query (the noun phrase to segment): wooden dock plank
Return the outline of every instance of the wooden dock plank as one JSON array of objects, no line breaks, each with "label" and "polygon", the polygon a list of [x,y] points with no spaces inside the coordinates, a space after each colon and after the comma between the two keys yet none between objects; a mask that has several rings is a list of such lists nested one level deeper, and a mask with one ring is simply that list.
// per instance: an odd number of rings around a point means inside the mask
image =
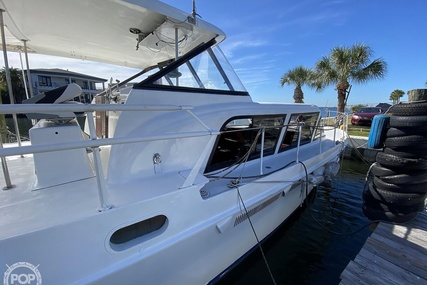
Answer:
[{"label": "wooden dock plank", "polygon": [[426,231],[427,229],[427,217],[423,216],[418,216],[420,217],[416,217],[418,218],[416,219],[411,223],[412,225],[418,227],[416,228],[422,229]]},{"label": "wooden dock plank", "polygon": [[425,253],[412,251],[411,251],[410,255],[405,247],[394,247],[392,243],[389,242],[385,239],[381,240],[375,239],[371,236],[365,244],[364,248],[371,252],[375,253],[382,258],[387,260],[399,266],[404,269],[408,270],[421,277],[427,280],[427,263],[421,264],[421,261],[418,257],[423,255],[425,260]]},{"label": "wooden dock plank", "polygon": [[411,272],[400,267],[362,248],[355,260],[359,264],[363,265],[374,274],[381,276],[385,279],[389,280],[390,284],[395,283],[399,285],[406,284],[427,284],[427,280],[424,279],[416,275]]},{"label": "wooden dock plank", "polygon": [[341,275],[342,285],[349,284],[386,284],[395,285],[406,284],[427,285],[427,210],[418,214],[416,218],[408,223],[402,224],[379,223],[376,229],[367,240],[359,253],[354,260],[349,263]]},{"label": "wooden dock plank", "polygon": [[[418,250],[420,246],[427,248],[427,241],[425,237],[425,231],[421,230],[417,228],[409,228],[409,229],[401,227],[395,227],[392,229],[380,225],[376,228],[375,233],[380,235],[385,236],[395,241],[400,241],[404,239],[408,242],[409,246],[413,245]],[[388,233],[392,230],[392,234]]]},{"label": "wooden dock plank", "polygon": [[359,262],[350,261],[346,269],[350,272],[365,284],[386,285],[401,285],[401,284],[384,279],[382,275],[375,274],[364,266],[358,263]]},{"label": "wooden dock plank", "polygon": [[[404,255],[405,257],[412,258],[416,260],[420,260],[420,262],[424,262],[427,266],[427,256],[425,254],[421,254],[425,249],[424,247],[402,238],[395,238],[392,236],[384,236],[375,232],[371,235],[370,239],[374,239],[381,243],[384,247],[387,246],[387,249],[390,250],[395,251],[399,256]],[[389,254],[393,254],[393,252],[389,252]],[[427,271],[427,267],[425,268]]]},{"label": "wooden dock plank", "polygon": [[[351,270],[347,270],[347,267],[346,269],[341,275],[342,282],[340,282],[340,285],[349,284],[356,285],[373,285],[369,283],[368,283],[360,278],[360,277],[354,274]],[[350,266],[350,262],[348,266]]]}]

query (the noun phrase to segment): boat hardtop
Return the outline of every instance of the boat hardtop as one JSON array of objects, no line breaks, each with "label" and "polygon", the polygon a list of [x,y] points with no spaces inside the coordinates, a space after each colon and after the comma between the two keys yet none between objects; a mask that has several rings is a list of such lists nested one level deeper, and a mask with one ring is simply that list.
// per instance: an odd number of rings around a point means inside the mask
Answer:
[{"label": "boat hardtop", "polygon": [[0,8],[5,10],[5,16],[6,29],[9,33],[10,50],[16,50],[23,46],[22,40],[27,41],[27,46],[31,52],[49,55],[108,63],[120,66],[132,67],[142,69],[176,58],[174,47],[176,32],[179,39],[179,57],[201,44],[214,39],[219,43],[225,38],[225,33],[213,25],[201,19],[188,14],[160,1],[144,0],[123,1],[107,0],[103,1],[95,0],[76,1],[70,0],[35,0],[31,1],[23,0],[1,0]]}]

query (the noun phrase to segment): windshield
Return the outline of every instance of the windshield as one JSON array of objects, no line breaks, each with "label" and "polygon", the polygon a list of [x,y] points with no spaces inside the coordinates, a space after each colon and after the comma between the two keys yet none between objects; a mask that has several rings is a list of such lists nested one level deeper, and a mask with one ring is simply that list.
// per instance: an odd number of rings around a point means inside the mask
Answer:
[{"label": "windshield", "polygon": [[173,87],[188,88],[200,90],[212,90],[238,92],[247,92],[243,85],[231,66],[218,46],[213,46],[215,47],[208,48],[202,52],[192,57],[187,60],[183,60],[177,67],[160,77],[154,76],[152,80],[148,79],[140,84],[141,87],[147,85],[160,87]]}]

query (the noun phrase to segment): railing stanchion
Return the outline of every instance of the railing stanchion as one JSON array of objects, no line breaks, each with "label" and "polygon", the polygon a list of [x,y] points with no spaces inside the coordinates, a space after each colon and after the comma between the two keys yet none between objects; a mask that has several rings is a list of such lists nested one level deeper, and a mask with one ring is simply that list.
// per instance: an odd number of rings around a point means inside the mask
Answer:
[{"label": "railing stanchion", "polygon": [[[99,151],[99,146],[96,146],[92,147],[94,159],[95,168],[97,184],[98,192],[99,196],[100,206],[99,211],[104,211],[109,209],[112,208],[112,205],[107,205],[104,200],[104,176],[102,168],[102,164]],[[95,129],[93,113],[91,112],[87,112],[87,117],[90,134],[90,139],[92,140],[96,140],[96,133]]]},{"label": "railing stanchion", "polygon": [[[1,157],[1,161],[3,173],[6,184],[6,186],[2,188],[4,189],[2,190],[7,190],[13,188],[13,186],[11,183],[10,175],[9,173],[7,164],[6,159],[5,157]],[[3,147],[1,131],[0,133],[0,149],[4,148]]]},{"label": "railing stanchion", "polygon": [[319,149],[319,153],[322,153],[322,139],[324,128],[324,122],[322,122],[322,125],[320,127],[320,138],[319,140],[320,144],[319,142],[320,147]]},{"label": "railing stanchion", "polygon": [[299,123],[299,128],[298,126],[299,130],[298,136],[297,147],[296,162],[297,163],[299,163],[299,156],[300,144],[302,129],[302,125],[303,124]]},{"label": "railing stanchion", "polygon": [[261,138],[261,142],[260,157],[260,175],[263,175],[263,166],[264,150],[264,145],[265,131],[265,127],[262,128]]}]

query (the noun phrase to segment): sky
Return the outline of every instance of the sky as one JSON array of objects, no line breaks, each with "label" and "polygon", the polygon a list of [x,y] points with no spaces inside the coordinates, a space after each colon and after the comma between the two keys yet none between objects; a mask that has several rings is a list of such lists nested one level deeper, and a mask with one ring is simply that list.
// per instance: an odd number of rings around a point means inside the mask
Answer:
[{"label": "sky", "polygon": [[[389,97],[393,90],[400,89],[405,92],[419,88],[427,88],[427,58],[426,54],[427,40],[427,0],[301,0],[297,1],[283,0],[196,0],[197,13],[205,20],[221,28],[228,37],[220,46],[254,100],[260,102],[292,102],[294,86],[280,86],[280,79],[285,72],[301,65],[311,69],[322,56],[327,56],[332,48],[340,46],[347,47],[360,43],[367,45],[373,50],[372,60],[381,58],[387,62],[388,68],[384,79],[370,81],[364,84],[353,84],[348,101],[348,105],[364,104],[375,105],[381,102],[390,102]],[[96,64],[86,61],[29,54],[30,68],[60,68],[107,79],[123,80],[137,72],[137,70],[121,68],[105,64]],[[337,95],[333,85],[320,93],[304,85],[303,89],[305,103],[321,106],[332,107],[337,105]],[[192,0],[164,0],[164,2],[191,14]],[[8,53],[9,66],[21,68],[18,53]],[[401,101],[408,101],[405,94]],[[0,62],[4,67],[3,56]]]}]

